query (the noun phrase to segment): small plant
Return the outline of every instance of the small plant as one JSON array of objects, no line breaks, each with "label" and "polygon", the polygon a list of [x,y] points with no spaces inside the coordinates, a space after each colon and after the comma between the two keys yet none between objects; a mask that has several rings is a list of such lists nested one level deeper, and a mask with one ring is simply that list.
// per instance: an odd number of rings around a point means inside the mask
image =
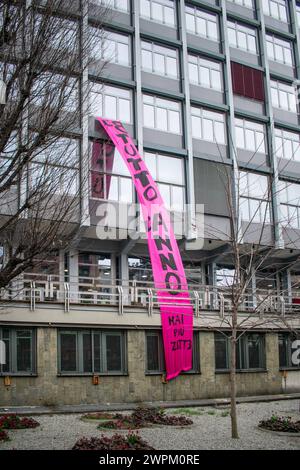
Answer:
[{"label": "small plant", "polygon": [[224,411],[221,413],[221,417],[225,417],[229,416],[230,412],[229,414],[229,411]]},{"label": "small plant", "polygon": [[209,415],[214,415],[217,413],[213,410],[210,410],[206,413]]},{"label": "small plant", "polygon": [[22,417],[22,418],[15,414],[8,414],[6,415],[1,415],[0,418],[0,429],[17,429],[34,428],[40,425],[39,424],[36,420],[26,417]]},{"label": "small plant", "polygon": [[276,415],[272,415],[270,419],[260,421],[259,423],[259,427],[273,431],[285,432],[296,433],[300,433],[300,420],[298,421],[292,421],[292,417],[281,417]]},{"label": "small plant", "polygon": [[2,429],[0,429],[0,441],[8,441],[9,439],[9,437],[6,431]]},{"label": "small plant", "polygon": [[91,437],[93,438],[86,438],[84,437],[78,440],[73,447],[72,450],[155,450],[151,446],[136,433],[129,433],[126,437],[119,434],[115,434],[111,437],[107,437],[103,435],[99,438]]},{"label": "small plant", "polygon": [[167,425],[184,426],[188,425],[193,424],[192,420],[183,416],[176,416],[166,415],[164,410],[160,408],[139,407],[130,415],[118,415],[118,419],[115,421],[110,420],[99,424],[97,428],[116,429],[136,429],[148,426],[155,425]]}]

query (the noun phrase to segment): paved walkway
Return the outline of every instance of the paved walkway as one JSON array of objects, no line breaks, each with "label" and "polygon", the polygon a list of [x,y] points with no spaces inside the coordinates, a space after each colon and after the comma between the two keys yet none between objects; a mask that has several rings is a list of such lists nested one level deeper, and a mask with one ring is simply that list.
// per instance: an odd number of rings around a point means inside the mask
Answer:
[{"label": "paved walkway", "polygon": [[[98,404],[66,405],[48,407],[44,406],[26,406],[4,407],[0,407],[0,413],[4,414],[13,412],[20,414],[37,415],[50,414],[83,413],[99,411],[108,411],[131,410],[142,404],[140,403],[100,403]],[[196,407],[211,406],[216,407],[230,404],[230,398],[215,398],[213,399],[165,401],[143,402],[144,405],[160,406],[166,408],[191,407]],[[269,395],[257,396],[237,397],[237,403],[255,403],[275,401],[300,399],[300,393],[294,393],[292,394],[287,394]]]}]

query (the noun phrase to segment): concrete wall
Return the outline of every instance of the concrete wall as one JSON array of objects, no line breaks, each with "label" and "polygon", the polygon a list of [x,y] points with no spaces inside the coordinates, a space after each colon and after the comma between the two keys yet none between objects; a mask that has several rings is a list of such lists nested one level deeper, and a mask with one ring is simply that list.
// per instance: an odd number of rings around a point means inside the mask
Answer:
[{"label": "concrete wall", "polygon": [[[74,404],[87,404],[127,402],[139,402],[153,400],[174,400],[207,398],[229,396],[229,373],[215,373],[214,354],[214,332],[200,332],[200,359],[201,373],[182,375],[167,384],[162,384],[160,375],[145,375],[145,332],[141,330],[128,330],[127,340],[128,360],[128,375],[122,376],[101,376],[99,385],[92,385],[92,376],[57,376],[57,329],[52,327],[40,327],[37,332],[37,377],[12,377],[11,386],[5,386],[3,376],[0,380],[0,406]],[[278,357],[278,335],[274,333],[266,333],[266,360],[267,368],[266,372],[244,373],[238,373],[238,395],[255,395],[278,393],[283,392],[282,381],[282,374],[279,370]],[[296,383],[294,380],[294,391],[300,391],[300,372]]]}]

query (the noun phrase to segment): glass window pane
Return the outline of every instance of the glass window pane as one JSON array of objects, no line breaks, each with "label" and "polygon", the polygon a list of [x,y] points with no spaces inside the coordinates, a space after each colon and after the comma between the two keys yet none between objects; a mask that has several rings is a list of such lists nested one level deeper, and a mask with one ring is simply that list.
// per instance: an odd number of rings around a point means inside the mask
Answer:
[{"label": "glass window pane", "polygon": [[166,6],[165,6],[164,10],[165,18],[165,23],[173,26],[175,25],[174,10],[175,9],[170,8]]},{"label": "glass window pane", "polygon": [[257,150],[255,147],[255,135],[254,131],[247,129],[245,131],[246,144],[246,148],[249,150],[253,150],[253,151]]},{"label": "glass window pane", "polygon": [[236,144],[238,148],[242,148],[243,149],[245,148],[244,133],[243,128],[239,127],[235,127],[236,140]]},{"label": "glass window pane", "polygon": [[117,101],[115,97],[109,96],[105,96],[104,99],[104,108],[105,112],[104,116],[107,118],[113,119],[117,119]]},{"label": "glass window pane", "polygon": [[163,131],[168,131],[168,127],[167,110],[159,107],[157,107],[156,114],[157,121],[156,124],[156,128],[157,128]]},{"label": "glass window pane", "polygon": [[148,127],[154,128],[154,107],[147,104],[144,104],[143,108],[144,110],[144,124],[147,128]]},{"label": "glass window pane", "polygon": [[121,336],[115,335],[105,334],[106,352],[106,370],[109,372],[122,372],[122,364],[121,341]]},{"label": "glass window pane", "polygon": [[148,70],[152,72],[152,55],[151,51],[143,50],[142,51],[142,67],[146,70]]},{"label": "glass window pane", "polygon": [[152,2],[152,17],[154,20],[162,22],[163,16],[163,9],[162,5],[159,4],[155,2]]},{"label": "glass window pane", "polygon": [[61,365],[61,371],[76,372],[77,368],[77,348],[76,333],[68,334],[70,333],[60,333],[60,343]]},{"label": "glass window pane", "polygon": [[189,64],[189,77],[191,82],[199,84],[198,83],[198,66],[196,64],[190,63]]},{"label": "glass window pane", "polygon": [[200,84],[207,87],[210,87],[210,78],[209,69],[205,67],[200,67]]},{"label": "glass window pane", "polygon": [[203,136],[204,140],[206,140],[213,141],[214,139],[213,127],[213,123],[212,121],[207,119],[203,119]]},{"label": "glass window pane", "polygon": [[119,119],[124,122],[128,122],[127,123],[131,122],[130,101],[120,98],[119,101],[119,114],[118,119]]},{"label": "glass window pane", "polygon": [[160,54],[155,53],[154,56],[154,69],[156,73],[165,74],[165,65],[164,56]]},{"label": "glass window pane", "polygon": [[215,368],[218,370],[227,369],[228,360],[227,353],[227,345],[228,339],[223,334],[219,333],[215,333]]},{"label": "glass window pane", "polygon": [[121,43],[118,43],[118,62],[119,64],[123,64],[127,66],[129,65],[129,46],[125,44]]},{"label": "glass window pane", "polygon": [[114,201],[118,201],[119,199],[118,181],[118,177],[114,176],[107,175],[106,178],[106,199]]},{"label": "glass window pane", "polygon": [[148,334],[146,337],[147,343],[147,370],[155,372],[159,371],[159,338],[160,340],[159,335],[152,335]]},{"label": "glass window pane", "polygon": [[91,339],[91,335],[88,331],[88,333],[83,333],[82,336],[83,357],[83,372],[91,372],[92,370],[92,360]]},{"label": "glass window pane", "polygon": [[126,202],[130,203],[133,202],[133,192],[131,179],[127,178],[120,178],[120,201],[122,202]]},{"label": "glass window pane", "polygon": [[175,111],[169,110],[169,129],[170,131],[175,133],[180,134],[181,131],[180,126],[180,113]]},{"label": "glass window pane", "polygon": [[174,77],[176,77],[178,76],[177,69],[177,63],[176,59],[171,57],[167,57],[166,59],[167,67],[167,75]]},{"label": "glass window pane", "polygon": [[17,364],[17,372],[31,372],[32,368],[32,341],[31,332],[27,330],[16,330]]}]

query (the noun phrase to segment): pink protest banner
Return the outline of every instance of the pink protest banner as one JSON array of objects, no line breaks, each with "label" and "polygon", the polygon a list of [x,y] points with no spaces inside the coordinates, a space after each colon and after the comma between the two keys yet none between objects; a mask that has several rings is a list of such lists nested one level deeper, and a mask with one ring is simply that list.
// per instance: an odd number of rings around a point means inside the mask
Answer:
[{"label": "pink protest banner", "polygon": [[167,380],[174,378],[182,371],[186,371],[192,368],[193,313],[194,312],[190,300],[186,278],[180,253],[172,227],[169,214],[165,207],[157,186],[153,179],[127,131],[124,128],[121,122],[97,118],[123,158],[129,170],[136,188],[146,227],[148,240],[148,246],[152,265],[154,281],[157,292],[157,296],[160,308],[162,327]]}]

